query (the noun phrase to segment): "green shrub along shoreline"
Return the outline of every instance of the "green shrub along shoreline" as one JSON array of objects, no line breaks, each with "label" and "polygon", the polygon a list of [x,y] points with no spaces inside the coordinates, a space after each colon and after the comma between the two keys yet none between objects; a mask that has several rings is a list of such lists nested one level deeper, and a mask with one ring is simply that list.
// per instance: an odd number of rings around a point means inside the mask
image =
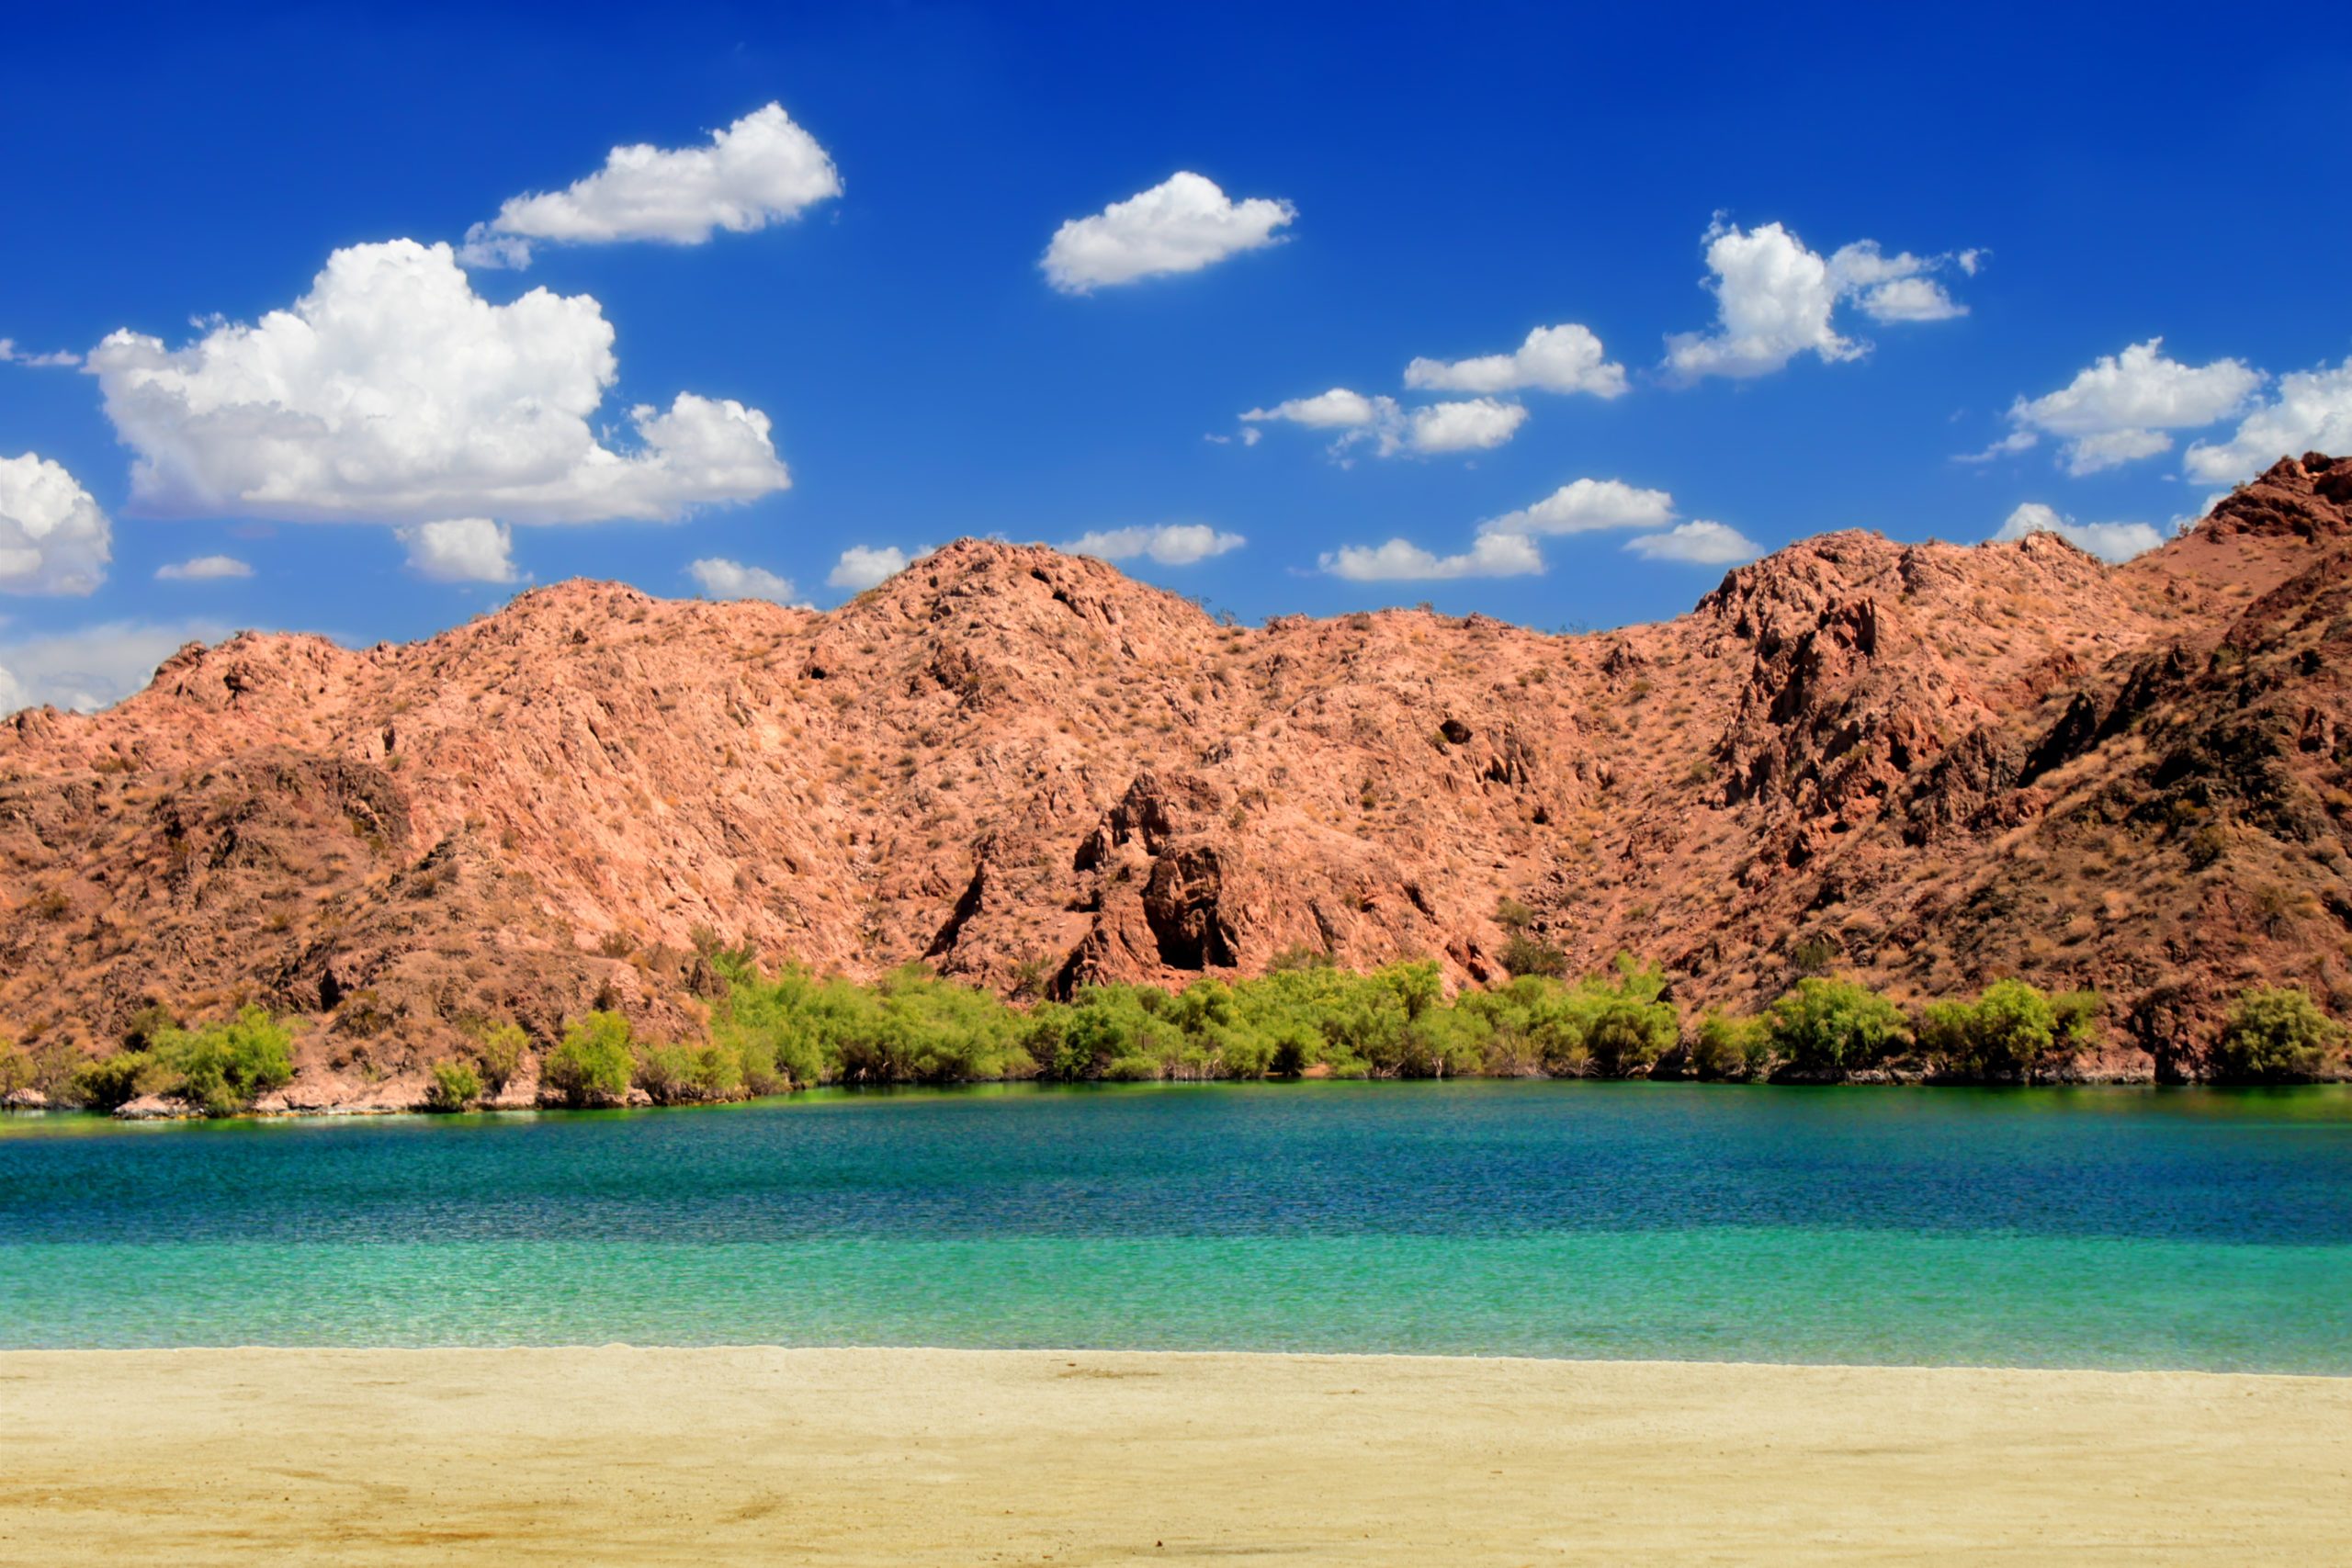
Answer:
[{"label": "green shrub along shoreline", "polygon": [[[592,1011],[571,1020],[540,1061],[541,1101],[586,1108],[647,1100],[664,1105],[722,1101],[823,1085],[887,1086],[1035,1079],[1062,1082],[1485,1077],[1627,1077],[1658,1075],[1727,1081],[2030,1083],[2069,1080],[2077,1056],[2097,1045],[2100,998],[2091,991],[2052,995],[2020,980],[1997,980],[1969,999],[1935,1000],[1910,1011],[1854,980],[1808,976],[1751,1017],[1710,1010],[1686,1024],[1657,966],[1621,955],[1611,973],[1572,980],[1537,973],[1445,998],[1435,961],[1403,962],[1364,974],[1340,970],[1318,954],[1286,953],[1260,977],[1199,979],[1180,990],[1109,984],[1024,1008],[912,964],[866,984],[787,964],[769,973],[748,952],[718,950],[708,956],[725,983],[702,1044],[641,1039],[620,1012]],[[159,1009],[136,1019],[119,1053],[60,1072],[0,1040],[0,1094],[38,1086],[54,1101],[111,1111],[141,1094],[177,1097],[202,1115],[234,1115],[292,1078],[290,1032],[251,1006],[230,1021],[185,1030]],[[2209,1052],[2213,1081],[2271,1084],[2318,1078],[2344,1069],[2346,1032],[2297,987],[2244,991]],[[532,1043],[516,1024],[503,1021],[481,1030],[469,1055],[430,1065],[426,1107],[454,1112],[498,1097],[522,1070]]]}]

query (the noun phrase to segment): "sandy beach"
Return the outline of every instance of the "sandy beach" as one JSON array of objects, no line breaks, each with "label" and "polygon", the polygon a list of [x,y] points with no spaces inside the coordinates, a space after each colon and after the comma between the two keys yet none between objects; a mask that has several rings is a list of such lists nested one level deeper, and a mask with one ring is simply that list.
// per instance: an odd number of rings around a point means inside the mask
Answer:
[{"label": "sandy beach", "polygon": [[32,1352],[0,1355],[0,1560],[10,1563],[441,1562],[479,1560],[561,1562],[1097,1563],[1247,1558],[1266,1562],[1482,1563],[1679,1562],[2314,1562],[2352,1559],[2352,1379],[1288,1356],[603,1348],[548,1350]]}]

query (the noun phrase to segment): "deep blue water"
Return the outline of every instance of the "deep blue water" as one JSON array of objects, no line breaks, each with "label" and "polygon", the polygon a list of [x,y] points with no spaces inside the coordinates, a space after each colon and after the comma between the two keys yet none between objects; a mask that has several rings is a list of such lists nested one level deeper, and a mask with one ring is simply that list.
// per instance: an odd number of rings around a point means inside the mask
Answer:
[{"label": "deep blue water", "polygon": [[0,1346],[718,1342],[1301,1349],[2352,1372],[2352,1094],[2337,1088],[2277,1091],[1837,1089],[1665,1085],[1476,1082],[838,1094],[697,1111],[122,1127],[80,1116],[0,1120]]}]

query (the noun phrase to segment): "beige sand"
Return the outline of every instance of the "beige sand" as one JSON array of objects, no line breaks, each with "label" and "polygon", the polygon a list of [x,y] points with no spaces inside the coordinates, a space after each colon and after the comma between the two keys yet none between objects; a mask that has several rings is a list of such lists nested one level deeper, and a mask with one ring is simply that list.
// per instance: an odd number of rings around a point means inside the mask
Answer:
[{"label": "beige sand", "polygon": [[152,1562],[1111,1563],[1225,1560],[1416,1564],[1669,1562],[2352,1562],[2352,1380],[1404,1359],[921,1351],[639,1350],[41,1353],[0,1354],[0,1562],[53,1564]]}]

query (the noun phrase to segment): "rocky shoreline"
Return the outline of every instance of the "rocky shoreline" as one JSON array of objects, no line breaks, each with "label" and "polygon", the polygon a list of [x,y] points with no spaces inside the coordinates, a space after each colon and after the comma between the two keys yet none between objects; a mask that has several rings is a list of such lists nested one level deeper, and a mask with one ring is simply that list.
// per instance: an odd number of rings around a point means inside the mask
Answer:
[{"label": "rocky shoreline", "polygon": [[[187,1101],[164,1095],[141,1096],[107,1113],[52,1102],[37,1089],[17,1090],[0,1100],[0,1111],[100,1115],[125,1122],[371,1117],[447,1113],[429,1100],[430,1084],[421,1080],[369,1086],[360,1091],[297,1085],[265,1096],[232,1118],[213,1118]],[[2107,1063],[2025,1083],[1944,1077],[1919,1070],[1873,1069],[1836,1076],[1792,1073],[1774,1076],[1766,1087],[2003,1088],[2027,1089],[2109,1087],[2224,1088],[2163,1080],[2149,1063]],[[505,1090],[468,1108],[468,1113],[518,1113],[582,1109],[541,1089],[536,1080],[518,1080]],[[1649,1080],[1739,1086],[1747,1080],[1702,1079],[1694,1074],[1669,1071],[1645,1075]],[[662,1109],[642,1089],[633,1089],[614,1105],[595,1109]],[[1635,1083],[1645,1079],[1587,1077],[1559,1081]],[[1038,1081],[1035,1079],[990,1079],[944,1088]],[[1301,1076],[1307,1082],[1329,1079],[1329,1073],[1317,1069]],[[828,1086],[868,1089],[877,1092],[918,1086]],[[2328,1076],[2313,1083],[2342,1083],[2343,1076]],[[1268,1079],[1268,1087],[1280,1087],[1286,1080]]]}]

